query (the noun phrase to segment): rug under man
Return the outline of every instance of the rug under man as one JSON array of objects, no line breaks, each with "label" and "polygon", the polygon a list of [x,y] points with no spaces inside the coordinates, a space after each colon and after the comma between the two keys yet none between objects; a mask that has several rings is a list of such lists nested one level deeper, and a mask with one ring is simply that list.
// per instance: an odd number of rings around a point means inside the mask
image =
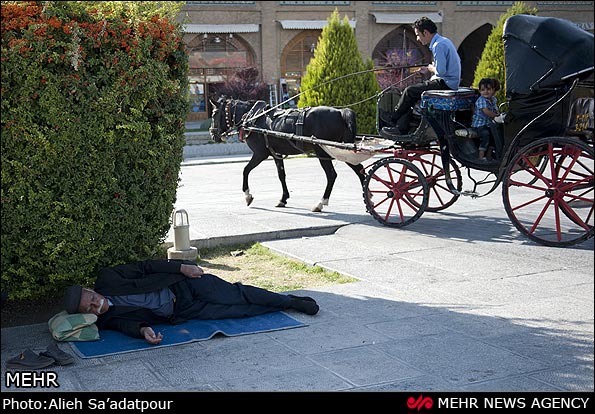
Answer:
[{"label": "rug under man", "polygon": [[171,346],[194,342],[207,340],[219,333],[228,336],[235,336],[266,332],[308,326],[304,323],[297,320],[282,311],[250,317],[214,320],[192,320],[176,325],[157,325],[153,327],[156,333],[161,332],[163,336],[162,342],[158,345],[151,345],[143,339],[130,337],[119,332],[110,330],[100,330],[100,340],[84,342],[69,342],[74,352],[82,358],[92,358]]}]

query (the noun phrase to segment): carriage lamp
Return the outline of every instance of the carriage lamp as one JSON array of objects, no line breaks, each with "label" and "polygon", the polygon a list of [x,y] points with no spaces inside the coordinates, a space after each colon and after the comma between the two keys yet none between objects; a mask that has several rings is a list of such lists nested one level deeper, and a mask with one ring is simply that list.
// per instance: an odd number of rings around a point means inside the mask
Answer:
[{"label": "carriage lamp", "polygon": [[174,245],[168,249],[168,259],[196,260],[198,256],[198,250],[196,247],[190,246],[189,227],[188,213],[183,208],[172,212],[172,222],[174,233]]}]

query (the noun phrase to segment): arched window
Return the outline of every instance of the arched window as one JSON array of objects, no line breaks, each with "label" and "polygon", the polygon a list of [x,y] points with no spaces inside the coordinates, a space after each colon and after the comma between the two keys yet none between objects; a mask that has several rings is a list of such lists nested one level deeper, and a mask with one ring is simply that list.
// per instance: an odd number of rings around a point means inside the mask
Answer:
[{"label": "arched window", "polygon": [[287,92],[290,97],[298,94],[302,78],[305,74],[307,66],[313,56],[316,45],[321,32],[320,30],[305,30],[293,38],[288,44],[283,51],[281,57],[281,76],[287,81]]},{"label": "arched window", "polygon": [[248,47],[241,42],[237,37],[232,34],[220,34],[206,33],[196,37],[189,45],[189,66],[191,74],[222,75],[226,75],[234,72],[242,68],[253,66],[254,58]]},{"label": "arched window", "polygon": [[211,107],[205,104],[211,99],[218,89],[227,79],[231,75],[248,67],[254,66],[255,54],[249,44],[238,35],[230,33],[205,33],[197,35],[186,44],[189,58],[189,88],[190,104],[188,120],[192,121],[205,119],[211,115]]},{"label": "arched window", "polygon": [[473,86],[475,70],[479,62],[484,48],[488,38],[493,28],[489,23],[486,23],[469,34],[461,43],[458,49],[458,53],[461,58],[461,86]]},{"label": "arched window", "polygon": [[[416,40],[415,34],[412,28],[408,26],[401,26],[388,33],[377,45],[372,53],[372,57],[375,67],[383,67],[387,66],[398,67],[404,67],[417,65],[426,66],[432,61],[432,55],[428,47],[423,45]],[[419,82],[419,78],[412,76],[413,71],[408,69],[403,69],[398,71],[384,72],[377,72],[377,78],[382,89],[396,82],[403,81],[398,87],[404,87],[411,83]]]},{"label": "arched window", "polygon": [[388,33],[377,45],[374,50],[372,56],[375,66],[383,66],[387,64],[392,64],[396,66],[414,65],[417,64],[426,65],[431,63],[432,55],[428,48],[417,41],[414,31],[410,27],[402,26]]}]

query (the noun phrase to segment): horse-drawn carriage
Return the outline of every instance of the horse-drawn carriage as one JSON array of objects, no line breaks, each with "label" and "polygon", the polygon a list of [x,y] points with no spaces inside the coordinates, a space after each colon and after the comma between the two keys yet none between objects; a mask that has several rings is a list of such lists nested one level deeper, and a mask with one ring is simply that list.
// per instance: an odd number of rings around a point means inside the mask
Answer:
[{"label": "horse-drawn carriage", "polygon": [[[250,198],[247,178],[249,171],[270,155],[275,156],[284,192],[280,205],[284,205],[289,195],[284,180],[283,159],[274,155],[304,152],[305,148],[297,143],[312,147],[327,174],[328,184],[319,209],[327,201],[336,175],[330,157],[346,162],[358,175],[362,183],[364,202],[369,213],[384,226],[402,227],[417,221],[425,211],[436,212],[448,208],[461,196],[481,197],[491,193],[501,184],[504,207],[511,221],[519,231],[538,243],[550,246],[570,246],[593,237],[594,206],[593,75],[593,35],[561,19],[516,15],[507,20],[504,30],[507,108],[503,126],[503,147],[499,157],[487,162],[478,158],[477,142],[466,133],[470,126],[473,104],[478,95],[476,90],[467,87],[456,91],[427,91],[422,96],[419,117],[409,133],[391,141],[375,135],[355,136],[353,111],[322,107],[273,115],[266,105],[226,100],[220,103],[213,117],[212,133],[215,137],[234,129],[259,137],[258,144],[249,144],[255,154],[244,172],[244,190]],[[473,190],[463,191],[461,168],[466,168]],[[378,130],[384,126],[382,118],[377,116]],[[384,96],[380,95],[377,102],[380,108]],[[370,158],[373,162],[368,165],[361,164]],[[487,188],[483,195],[477,190]]]}]

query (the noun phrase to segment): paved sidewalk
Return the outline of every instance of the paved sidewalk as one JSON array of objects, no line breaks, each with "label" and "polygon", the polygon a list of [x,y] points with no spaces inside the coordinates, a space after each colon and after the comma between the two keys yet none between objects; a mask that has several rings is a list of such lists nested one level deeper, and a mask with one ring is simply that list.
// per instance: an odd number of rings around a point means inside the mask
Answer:
[{"label": "paved sidewalk", "polygon": [[[255,199],[250,208],[245,206],[241,183],[246,156],[184,160],[176,208],[188,210],[192,244],[200,248],[217,244],[259,240],[274,251],[359,278],[358,282],[303,291],[318,300],[322,310],[316,316],[292,315],[307,323],[308,327],[237,337],[216,337],[207,341],[95,359],[77,359],[74,365],[55,368],[61,391],[433,391],[593,391],[594,299],[594,239],[572,248],[560,249],[537,245],[520,234],[506,216],[499,191],[480,199],[462,198],[443,213],[425,213],[418,221],[403,229],[386,228],[375,222],[365,210],[357,177],[345,164],[337,163],[338,178],[329,204],[321,214],[309,211],[319,200],[324,189],[324,174],[315,158],[298,158],[286,160],[287,183],[292,194],[287,208],[274,208],[281,193],[273,161],[266,161],[251,173],[250,186]],[[5,361],[25,348],[41,351],[51,340],[46,324],[2,329],[2,391],[14,389],[5,385]],[[61,348],[69,352],[69,345],[61,343]]]}]

